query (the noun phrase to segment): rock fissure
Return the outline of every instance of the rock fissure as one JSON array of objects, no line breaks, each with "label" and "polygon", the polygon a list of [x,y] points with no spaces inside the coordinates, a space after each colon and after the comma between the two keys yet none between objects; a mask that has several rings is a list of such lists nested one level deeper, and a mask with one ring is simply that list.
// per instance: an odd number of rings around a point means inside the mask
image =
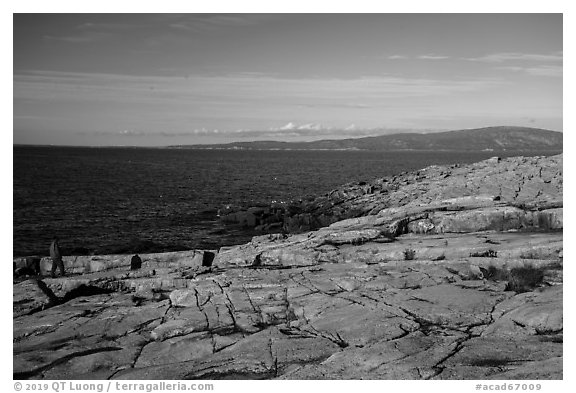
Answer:
[{"label": "rock fissure", "polygon": [[335,332],[335,336],[329,333],[325,333],[316,329],[312,324],[308,324],[304,327],[310,329],[313,331],[305,330],[314,336],[323,338],[328,340],[332,342],[341,348],[345,348],[349,346],[350,344],[344,340],[342,338],[338,332]]},{"label": "rock fissure", "polygon": [[114,351],[118,351],[122,349],[118,347],[104,347],[100,348],[96,348],[72,353],[57,359],[50,363],[41,367],[37,368],[24,372],[13,372],[13,379],[28,379],[36,376],[47,371],[55,366],[66,362],[75,358],[91,355],[96,353]]},{"label": "rock fissure", "polygon": [[465,338],[457,341],[454,349],[450,351],[447,355],[443,357],[431,367],[434,370],[433,373],[425,378],[423,378],[427,380],[438,377],[445,369],[446,367],[441,365],[451,358],[457,355],[464,347],[464,343],[473,337],[469,336]]}]

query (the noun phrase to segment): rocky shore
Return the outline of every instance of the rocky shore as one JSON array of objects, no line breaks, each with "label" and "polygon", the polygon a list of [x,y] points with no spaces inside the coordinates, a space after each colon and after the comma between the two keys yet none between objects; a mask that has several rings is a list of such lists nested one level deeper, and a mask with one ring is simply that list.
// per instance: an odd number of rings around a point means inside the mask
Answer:
[{"label": "rocky shore", "polygon": [[513,206],[521,208],[527,206],[529,210],[540,210],[554,207],[556,202],[554,194],[548,195],[547,192],[557,192],[558,184],[562,184],[562,174],[555,165],[540,167],[541,158],[528,157],[499,164],[501,158],[495,158],[473,165],[432,166],[415,172],[406,172],[394,176],[375,179],[370,182],[349,183],[315,199],[286,202],[275,202],[268,206],[256,206],[245,209],[229,206],[220,210],[219,215],[222,221],[256,229],[266,232],[298,233],[318,229],[345,219],[379,214],[384,208],[408,206],[412,204],[421,205],[430,202],[465,196],[496,197],[508,202]]},{"label": "rocky shore", "polygon": [[[436,166],[360,184],[349,184],[325,196],[275,211],[250,211],[255,218],[276,215],[265,225],[280,224],[284,232],[256,237],[248,244],[214,250],[200,250],[142,255],[142,269],[130,271],[130,255],[64,257],[68,278],[33,277],[24,281],[14,281],[13,316],[13,374],[19,379],[563,379],[562,156],[496,158],[470,165]],[[46,257],[39,262],[44,275],[50,263]],[[15,267],[25,267],[25,258],[15,259]]]}]

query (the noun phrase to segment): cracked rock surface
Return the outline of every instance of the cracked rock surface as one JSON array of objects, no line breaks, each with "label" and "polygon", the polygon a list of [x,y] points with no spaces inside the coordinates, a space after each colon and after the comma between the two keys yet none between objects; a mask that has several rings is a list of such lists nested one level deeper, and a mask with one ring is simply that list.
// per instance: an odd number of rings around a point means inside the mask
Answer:
[{"label": "cracked rock surface", "polygon": [[[449,191],[442,179],[427,184],[425,193],[412,196],[410,203],[384,207],[375,213],[339,221],[317,231],[286,236],[276,235],[257,237],[248,244],[220,249],[211,267],[202,266],[203,251],[142,255],[142,270],[130,271],[130,256],[65,257],[65,264],[73,274],[64,278],[38,278],[14,283],[13,358],[15,379],[497,379],[562,379],[562,366],[562,157],[490,160],[444,173],[453,184],[490,184],[483,192],[467,193],[458,188]],[[530,288],[514,289],[512,276],[494,273],[521,271],[531,268],[540,279]],[[395,192],[415,193],[409,178],[442,169],[435,167],[405,175],[408,183]],[[525,160],[529,160],[530,172],[523,173]]]}]

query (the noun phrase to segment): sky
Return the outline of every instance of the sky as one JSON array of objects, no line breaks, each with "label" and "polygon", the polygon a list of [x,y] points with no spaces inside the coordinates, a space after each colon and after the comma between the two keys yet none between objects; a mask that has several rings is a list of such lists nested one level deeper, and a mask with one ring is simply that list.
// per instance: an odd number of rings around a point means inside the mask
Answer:
[{"label": "sky", "polygon": [[13,14],[13,144],[164,146],[258,140],[297,141],[357,137],[399,132],[428,132],[503,125],[527,126],[562,131],[563,57],[563,14],[378,14]]}]

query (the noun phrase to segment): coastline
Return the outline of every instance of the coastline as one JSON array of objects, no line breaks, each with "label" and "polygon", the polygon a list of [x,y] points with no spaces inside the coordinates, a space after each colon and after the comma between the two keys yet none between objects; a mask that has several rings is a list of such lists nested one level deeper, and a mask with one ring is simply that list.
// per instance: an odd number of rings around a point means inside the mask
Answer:
[{"label": "coastline", "polygon": [[[311,202],[290,218],[299,233],[256,236],[249,243],[213,250],[141,255],[143,268],[131,272],[129,255],[63,258],[72,276],[14,282],[14,378],[68,379],[72,376],[90,379],[221,379],[562,379],[563,327],[562,319],[563,251],[562,155],[547,157],[494,158],[469,165],[434,166],[361,185],[350,184]],[[311,213],[325,216],[327,225],[309,231]],[[65,357],[80,348],[88,348],[91,356]],[[73,337],[62,348],[53,347],[60,337]],[[206,251],[214,253],[214,261],[204,264]],[[45,271],[50,264],[46,258],[41,265]]]}]

